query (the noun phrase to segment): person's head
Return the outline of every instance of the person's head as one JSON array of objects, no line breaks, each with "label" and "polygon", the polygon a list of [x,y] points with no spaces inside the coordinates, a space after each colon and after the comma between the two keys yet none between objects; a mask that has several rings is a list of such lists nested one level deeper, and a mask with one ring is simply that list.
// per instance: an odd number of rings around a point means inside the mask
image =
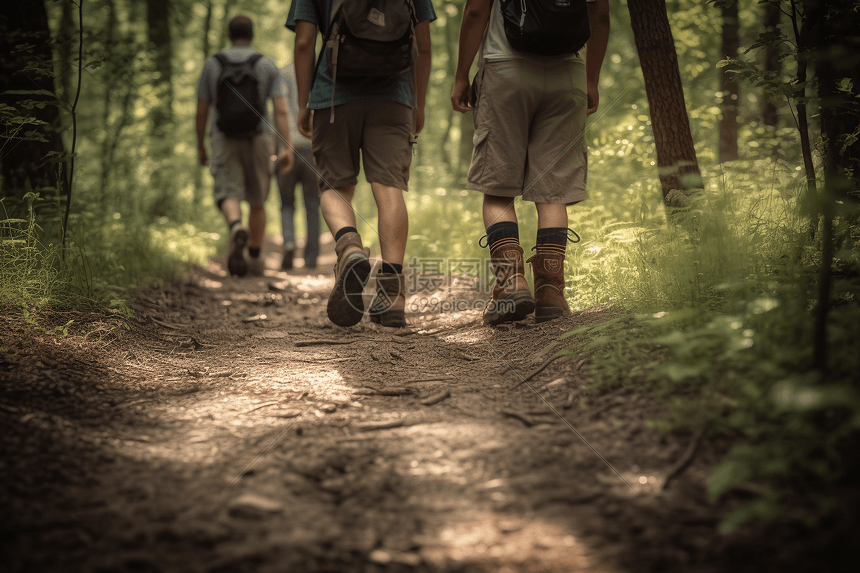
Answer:
[{"label": "person's head", "polygon": [[228,37],[231,42],[250,42],[253,38],[253,25],[251,19],[248,17],[243,15],[239,15],[232,18],[228,25]]}]

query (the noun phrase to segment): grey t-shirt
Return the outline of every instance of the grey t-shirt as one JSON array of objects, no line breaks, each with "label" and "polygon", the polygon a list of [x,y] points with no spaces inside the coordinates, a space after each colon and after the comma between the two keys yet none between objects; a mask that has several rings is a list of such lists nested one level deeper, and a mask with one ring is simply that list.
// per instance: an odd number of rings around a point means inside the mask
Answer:
[{"label": "grey t-shirt", "polygon": [[[215,57],[211,56],[206,61],[198,85],[198,99],[209,102],[212,107],[209,135],[211,136],[221,133],[217,128],[217,109],[214,104],[217,92],[217,83],[222,71],[221,65]],[[254,64],[254,72],[258,82],[259,93],[266,100],[287,95],[280,71],[270,58],[263,56]],[[250,46],[243,45],[228,48],[222,51],[230,61],[236,63],[245,61],[257,52]],[[267,111],[266,116],[267,124],[270,124],[268,113],[268,106],[266,106]],[[272,131],[265,127],[263,131]]]}]

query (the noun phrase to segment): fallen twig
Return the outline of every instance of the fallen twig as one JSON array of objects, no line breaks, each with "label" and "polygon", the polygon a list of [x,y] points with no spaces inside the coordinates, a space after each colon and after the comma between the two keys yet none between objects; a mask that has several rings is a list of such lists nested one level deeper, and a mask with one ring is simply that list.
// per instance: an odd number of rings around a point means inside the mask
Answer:
[{"label": "fallen twig", "polygon": [[312,339],[308,340],[303,340],[295,341],[294,344],[297,347],[303,347],[327,345],[346,345],[367,340],[367,339],[344,340],[322,339]]},{"label": "fallen twig", "polygon": [[405,384],[416,383],[432,382],[443,381],[449,381],[454,379],[446,376],[446,378],[434,378],[422,379],[408,380],[403,383],[407,383]]},{"label": "fallen twig", "polygon": [[534,422],[528,417],[518,412],[510,410],[502,410],[501,412],[504,416],[516,419],[520,421],[528,427],[534,426]]},{"label": "fallen twig", "polygon": [[516,384],[514,387],[515,388],[525,383],[532,378],[541,372],[550,364],[557,359],[564,355],[558,354],[548,359],[527,376]]},{"label": "fallen twig", "polygon": [[255,407],[245,412],[242,413],[244,414],[248,414],[260,409],[275,405],[277,405],[281,404],[281,402],[273,401],[272,402],[268,402],[258,405]]},{"label": "fallen twig", "polygon": [[153,322],[161,326],[172,329],[177,330],[181,330],[183,326],[180,326],[168,323],[157,319],[153,317],[150,317]]},{"label": "fallen twig", "polygon": [[369,422],[357,425],[357,429],[360,431],[370,431],[388,429],[405,426],[405,420],[393,420],[391,421],[385,421]]},{"label": "fallen twig", "polygon": [[427,406],[434,405],[446,399],[451,396],[450,390],[446,389],[424,399],[419,402],[423,405]]},{"label": "fallen twig", "polygon": [[668,471],[659,487],[659,491],[665,490],[671,480],[680,475],[683,471],[691,462],[699,446],[707,425],[705,425],[695,433],[687,449],[682,456]]},{"label": "fallen twig", "polygon": [[595,418],[597,417],[606,411],[614,407],[622,404],[623,400],[619,398],[614,398],[609,402],[589,413],[589,418]]},{"label": "fallen twig", "polygon": [[399,387],[392,387],[390,388],[377,389],[369,388],[362,388],[354,390],[352,394],[371,396],[401,396],[414,393],[412,389]]}]

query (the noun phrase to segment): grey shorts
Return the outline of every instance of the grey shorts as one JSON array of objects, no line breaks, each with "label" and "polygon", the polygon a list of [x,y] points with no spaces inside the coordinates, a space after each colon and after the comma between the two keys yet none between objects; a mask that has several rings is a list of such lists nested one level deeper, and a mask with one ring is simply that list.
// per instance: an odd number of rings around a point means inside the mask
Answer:
[{"label": "grey shorts", "polygon": [[396,102],[376,100],[346,103],[335,107],[335,122],[329,123],[331,108],[315,110],[313,120],[312,152],[320,175],[320,191],[330,188],[342,189],[356,184],[360,169],[359,154],[360,149],[366,180],[371,183],[377,183],[407,191],[412,152],[410,141],[412,120],[412,109]]},{"label": "grey shorts", "polygon": [[483,61],[477,77],[477,104],[474,111],[475,129],[473,140],[473,155],[467,181],[467,187],[493,196],[514,197],[522,195],[523,199],[537,203],[572,204],[585,199],[587,174],[587,147],[584,135],[587,106],[585,66],[582,57]]},{"label": "grey shorts", "polygon": [[227,138],[214,129],[210,134],[212,154],[210,161],[210,170],[214,179],[214,198],[217,203],[227,198],[245,199],[251,206],[262,206],[268,195],[271,177],[274,171],[274,163],[271,158],[273,153],[272,145],[268,137],[262,134],[250,140],[240,140]]}]

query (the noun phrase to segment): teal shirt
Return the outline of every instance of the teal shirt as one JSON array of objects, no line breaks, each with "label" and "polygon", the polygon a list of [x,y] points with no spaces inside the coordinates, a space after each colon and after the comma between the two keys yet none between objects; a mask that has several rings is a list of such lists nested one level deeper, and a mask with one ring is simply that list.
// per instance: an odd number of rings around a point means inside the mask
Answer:
[{"label": "teal shirt", "polygon": [[[377,79],[359,80],[338,80],[335,92],[334,106],[351,102],[380,100],[393,101],[412,108],[414,100],[411,85],[411,76],[412,70],[399,76],[381,81]],[[324,48],[317,68],[307,107],[312,110],[323,109],[331,106],[333,83],[327,60],[326,52]],[[317,12],[318,0],[293,0],[286,25],[288,29],[295,31],[296,21],[303,20],[315,23],[322,34],[324,26],[320,24]],[[417,22],[436,20],[436,15],[430,0],[414,0]],[[326,12],[331,12],[332,0],[324,0]]]}]

